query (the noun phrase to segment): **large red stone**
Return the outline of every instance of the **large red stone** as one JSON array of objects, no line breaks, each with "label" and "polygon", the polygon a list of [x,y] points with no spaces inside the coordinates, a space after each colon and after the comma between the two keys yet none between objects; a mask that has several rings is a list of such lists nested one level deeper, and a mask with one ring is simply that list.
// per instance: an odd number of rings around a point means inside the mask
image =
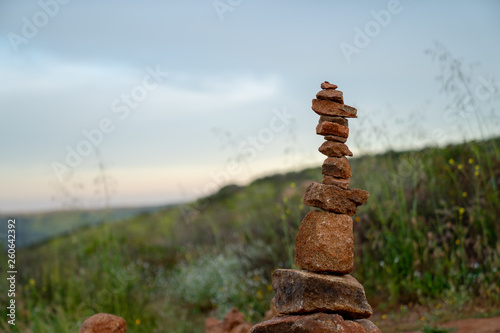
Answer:
[{"label": "large red stone", "polygon": [[317,93],[316,96],[317,99],[333,101],[334,102],[343,104],[344,103],[343,98],[343,94],[341,91],[330,89],[325,89],[327,90],[322,90]]},{"label": "large red stone", "polygon": [[324,160],[322,167],[322,174],[334,177],[347,179],[351,177],[352,173],[350,165],[348,159],[345,157],[330,157]]},{"label": "large red stone", "polygon": [[355,278],[349,275],[337,275],[319,274],[301,270],[278,269],[273,272],[272,284],[276,294],[276,309],[281,314],[302,314],[320,312],[335,313],[340,315],[345,318],[354,319],[368,318],[372,314],[372,310],[366,299],[363,287]]},{"label": "large red stone", "polygon": [[319,135],[325,135],[323,136],[330,135],[339,136],[345,138],[347,138],[349,133],[349,128],[332,122],[326,122],[326,121],[317,125],[316,129],[316,133]]},{"label": "large red stone", "polygon": [[83,323],[78,333],[126,333],[126,324],[125,320],[121,317],[115,315],[103,313],[99,313],[86,319]]},{"label": "large red stone", "polygon": [[341,214],[354,215],[356,212],[358,206],[363,204],[369,199],[369,192],[361,189],[345,189],[332,185],[326,185],[321,183],[313,182],[306,190],[303,200],[304,204],[310,206],[320,208],[327,211]]},{"label": "large red stone", "polygon": [[[316,314],[304,315],[288,315],[271,319],[253,326],[249,333],[380,333],[380,330],[373,324],[377,330],[368,330],[360,321],[362,320],[344,320],[339,314],[314,313]],[[364,322],[369,320],[363,319]]]},{"label": "large red stone", "polygon": [[312,102],[312,110],[316,112],[316,113],[320,115],[333,116],[340,116],[350,118],[357,118],[357,110],[352,107],[347,105],[325,100],[313,99]]},{"label": "large red stone", "polygon": [[352,219],[349,215],[338,214],[322,211],[310,211],[302,221],[296,238],[295,249],[295,263],[301,268],[309,271],[321,273],[347,274],[353,271],[354,267],[354,248],[353,225]]},{"label": "large red stone", "polygon": [[318,150],[323,154],[329,157],[353,156],[353,153],[349,150],[348,146],[343,143],[332,141],[325,141],[319,148]]}]

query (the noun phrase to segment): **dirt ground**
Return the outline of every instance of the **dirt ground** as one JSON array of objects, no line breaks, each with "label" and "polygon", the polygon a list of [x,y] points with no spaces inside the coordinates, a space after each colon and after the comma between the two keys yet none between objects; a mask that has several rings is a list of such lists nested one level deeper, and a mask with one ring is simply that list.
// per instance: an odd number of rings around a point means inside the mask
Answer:
[{"label": "dirt ground", "polygon": [[[494,317],[492,318],[475,318],[459,320],[435,325],[435,327],[444,328],[456,328],[450,332],[457,333],[500,333],[500,317]],[[422,333],[422,331],[408,331],[404,330],[397,329],[395,332]],[[381,328],[383,333],[387,331]]]}]

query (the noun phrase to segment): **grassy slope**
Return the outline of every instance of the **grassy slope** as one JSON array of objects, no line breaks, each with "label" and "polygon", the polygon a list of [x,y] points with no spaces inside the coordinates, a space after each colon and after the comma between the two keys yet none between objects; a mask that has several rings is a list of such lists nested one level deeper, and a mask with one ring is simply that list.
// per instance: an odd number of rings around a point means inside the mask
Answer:
[{"label": "grassy slope", "polygon": [[[145,214],[117,223],[86,229],[19,252],[18,323],[15,328],[0,327],[8,332],[76,332],[83,318],[97,312],[108,312],[126,317],[130,332],[202,332],[203,319],[210,314],[220,316],[235,305],[253,321],[260,320],[273,294],[270,284],[271,271],[278,267],[293,267],[293,250],[295,234],[302,218],[310,208],[302,205],[301,198],[307,185],[321,177],[319,167],[299,172],[260,179],[245,187],[228,186],[215,195],[196,203]],[[356,269],[352,274],[364,284],[369,300],[381,313],[398,308],[403,315],[407,305],[422,304],[446,304],[450,311],[462,310],[470,298],[491,304],[499,304],[500,277],[496,267],[500,267],[499,225],[500,139],[479,143],[472,143],[440,149],[434,148],[418,152],[390,153],[351,160],[353,172],[352,186],[369,190],[372,198],[359,209],[355,219]],[[2,289],[6,290],[6,281],[0,281]],[[2,305],[6,295],[1,294]]]}]

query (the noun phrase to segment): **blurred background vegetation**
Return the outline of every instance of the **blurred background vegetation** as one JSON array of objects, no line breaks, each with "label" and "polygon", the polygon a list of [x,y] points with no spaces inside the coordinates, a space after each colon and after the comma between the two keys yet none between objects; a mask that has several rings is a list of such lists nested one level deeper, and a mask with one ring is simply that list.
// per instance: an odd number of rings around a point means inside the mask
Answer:
[{"label": "blurred background vegetation", "polygon": [[[130,332],[201,332],[206,316],[221,317],[234,305],[253,322],[261,321],[273,295],[270,278],[274,268],[292,268],[295,236],[302,218],[312,208],[302,205],[302,195],[310,182],[321,178],[320,168],[314,168],[259,179],[244,187],[232,185],[223,188],[215,194],[193,203],[145,211],[117,222],[88,227],[19,250],[17,255],[19,268],[17,303],[18,309],[17,326],[9,327],[3,320],[0,329],[7,332],[76,332],[85,318],[98,312],[113,313],[126,318]],[[500,294],[500,244],[498,240],[500,207],[500,138],[438,148],[429,148],[418,151],[393,152],[350,159],[353,172],[352,187],[366,189],[372,194],[368,202],[359,208],[355,220],[356,267],[353,274],[364,286],[369,300],[378,313],[391,313],[403,315],[417,305],[435,308],[432,321],[438,319],[440,313],[465,313],[471,307],[498,309]],[[1,290],[7,290],[7,280],[0,281]],[[6,294],[2,292],[0,299],[4,305]],[[6,259],[0,262],[5,272]]]}]

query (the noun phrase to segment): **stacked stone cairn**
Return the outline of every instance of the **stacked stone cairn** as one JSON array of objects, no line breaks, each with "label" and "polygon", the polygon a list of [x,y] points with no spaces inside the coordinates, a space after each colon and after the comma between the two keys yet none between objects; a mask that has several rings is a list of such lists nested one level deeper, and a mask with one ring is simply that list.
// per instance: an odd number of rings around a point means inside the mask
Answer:
[{"label": "stacked stone cairn", "polygon": [[356,212],[358,206],[364,204],[370,195],[367,191],[359,189],[350,189],[351,168],[346,156],[353,155],[345,143],[349,135],[348,118],[357,118],[357,110],[343,103],[343,92],[336,90],[337,86],[325,81],[312,103],[312,110],[320,115],[319,123],[316,128],[316,134],[324,136],[325,141],[318,150],[327,157],[322,166],[323,183],[313,182],[307,189],[303,200],[306,205],[322,209],[309,212],[302,221],[296,238],[295,251],[295,263],[302,270],[278,269],[273,272],[272,284],[276,294],[273,300],[278,316],[272,319],[256,325],[251,329],[250,333],[292,332],[296,333],[307,332],[375,333],[380,331],[377,326],[367,319],[372,315],[372,309],[367,301],[363,286],[350,274],[354,268],[354,242],[352,217]]}]

